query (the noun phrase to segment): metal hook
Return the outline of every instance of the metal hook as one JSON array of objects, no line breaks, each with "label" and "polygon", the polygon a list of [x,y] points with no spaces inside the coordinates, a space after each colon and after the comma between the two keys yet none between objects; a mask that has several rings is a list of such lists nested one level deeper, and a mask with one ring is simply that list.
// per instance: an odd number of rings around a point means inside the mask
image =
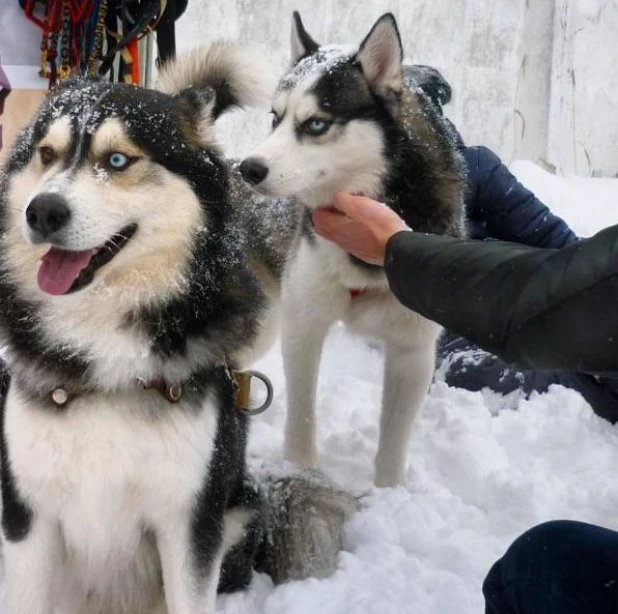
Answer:
[{"label": "metal hook", "polygon": [[[274,396],[272,383],[269,378],[260,372],[252,370],[238,371],[234,373],[234,379],[236,380],[238,387],[236,398],[237,408],[250,416],[258,415],[266,410],[271,404]],[[249,403],[250,381],[253,377],[260,380],[266,386],[266,398],[263,404],[255,408],[249,407]]]}]

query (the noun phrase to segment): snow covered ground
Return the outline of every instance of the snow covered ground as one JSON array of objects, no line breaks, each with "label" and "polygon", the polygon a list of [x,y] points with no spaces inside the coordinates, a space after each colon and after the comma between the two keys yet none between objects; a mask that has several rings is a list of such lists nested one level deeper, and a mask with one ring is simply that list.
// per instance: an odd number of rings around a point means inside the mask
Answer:
[{"label": "snow covered ground", "polygon": [[[371,485],[380,403],[382,359],[380,350],[336,327],[328,338],[320,373],[318,429],[321,467],[332,477],[362,498],[362,510],[348,523],[345,544],[336,573],[328,579],[296,582],[274,588],[268,577],[256,575],[248,592],[219,598],[219,612],[229,614],[483,614],[481,586],[485,573],[518,534],[535,524],[552,519],[578,519],[618,529],[618,489],[614,470],[618,464],[618,429],[596,417],[578,394],[559,387],[529,400],[451,389],[441,382],[434,385],[425,404],[409,452],[409,468],[405,486],[377,491]],[[512,168],[521,181],[533,189],[583,236],[618,221],[618,180],[559,178],[530,163],[517,161]],[[284,383],[280,351],[278,346],[258,364],[273,380],[277,391],[273,407],[254,421],[250,449],[252,454],[273,460],[280,459],[284,416]]]}]

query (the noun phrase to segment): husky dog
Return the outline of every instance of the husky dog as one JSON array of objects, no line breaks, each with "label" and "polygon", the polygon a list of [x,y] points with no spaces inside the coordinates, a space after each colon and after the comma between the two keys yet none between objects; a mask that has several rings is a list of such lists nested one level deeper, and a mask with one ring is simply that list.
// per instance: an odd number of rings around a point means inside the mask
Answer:
[{"label": "husky dog", "polygon": [[[243,228],[241,217],[233,215],[227,164],[213,138],[213,121],[230,106],[253,103],[260,92],[252,60],[231,44],[219,44],[168,67],[155,90],[84,80],[67,81],[52,93],[14,147],[0,181],[0,328],[12,377],[2,381],[0,450],[3,536],[9,614],[129,614],[214,614],[216,591],[246,587],[254,565],[282,579],[329,571],[339,544],[341,524],[354,502],[322,479],[303,474],[265,481],[263,490],[245,468],[247,417],[236,407],[234,372],[261,351],[271,303],[284,256],[275,242],[260,243],[260,227]],[[321,568],[303,558],[324,547]],[[296,504],[315,498],[312,510]]]},{"label": "husky dog", "polygon": [[380,17],[359,47],[320,46],[311,38],[295,12],[291,37],[292,67],[281,80],[273,99],[273,132],[240,166],[244,179],[263,195],[292,198],[301,210],[301,231],[283,282],[283,321],[282,340],[288,397],[285,451],[287,458],[309,468],[316,465],[315,402],[318,367],[324,338],[333,321],[344,320],[352,330],[384,341],[386,358],[379,443],[376,460],[375,485],[392,486],[403,482],[407,446],[414,418],[431,383],[438,326],[401,306],[392,295],[382,268],[363,263],[314,233],[310,211],[329,202],[337,191],[360,193],[381,200],[398,213],[414,231],[463,236],[463,162],[454,145],[452,130],[423,91],[405,84],[402,74],[402,46],[395,19],[390,13]]}]

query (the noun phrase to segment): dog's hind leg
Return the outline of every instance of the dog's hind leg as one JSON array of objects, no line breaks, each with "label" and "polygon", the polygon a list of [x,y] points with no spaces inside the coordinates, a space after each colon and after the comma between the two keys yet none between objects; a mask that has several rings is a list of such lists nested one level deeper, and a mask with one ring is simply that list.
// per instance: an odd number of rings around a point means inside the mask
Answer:
[{"label": "dog's hind leg", "polygon": [[435,365],[435,343],[431,342],[412,347],[402,347],[389,342],[386,346],[386,359],[385,363],[379,443],[375,464],[375,485],[379,487],[392,487],[404,482],[407,448],[414,420],[422,404],[431,382]]},{"label": "dog's hind leg", "polygon": [[7,614],[52,614],[55,610],[53,591],[60,562],[61,544],[59,529],[54,523],[45,519],[34,518],[26,536],[20,539],[11,540],[5,539],[3,552],[5,560],[5,569],[7,600]]}]

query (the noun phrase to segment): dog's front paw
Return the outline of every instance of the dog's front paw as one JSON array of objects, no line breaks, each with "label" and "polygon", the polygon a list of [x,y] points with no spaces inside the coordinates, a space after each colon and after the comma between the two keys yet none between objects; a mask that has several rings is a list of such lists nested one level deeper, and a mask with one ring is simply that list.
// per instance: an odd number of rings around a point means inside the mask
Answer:
[{"label": "dog's front paw", "polygon": [[379,454],[376,458],[375,467],[374,485],[379,488],[389,488],[398,486],[404,484],[406,471],[405,470],[405,464],[397,462],[392,459],[383,459]]}]

